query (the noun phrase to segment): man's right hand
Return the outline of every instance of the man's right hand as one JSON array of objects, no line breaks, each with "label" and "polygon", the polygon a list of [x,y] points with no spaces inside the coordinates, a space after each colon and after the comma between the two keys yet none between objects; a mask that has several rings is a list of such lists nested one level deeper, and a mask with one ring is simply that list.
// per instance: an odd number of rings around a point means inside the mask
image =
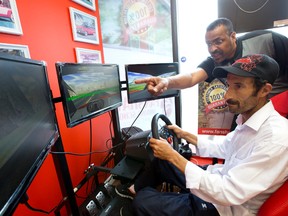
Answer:
[{"label": "man's right hand", "polygon": [[153,96],[157,96],[162,94],[162,93],[168,89],[169,80],[167,78],[155,77],[151,77],[147,78],[139,79],[135,80],[135,84],[137,84],[146,83],[146,87],[149,93],[153,95]]}]

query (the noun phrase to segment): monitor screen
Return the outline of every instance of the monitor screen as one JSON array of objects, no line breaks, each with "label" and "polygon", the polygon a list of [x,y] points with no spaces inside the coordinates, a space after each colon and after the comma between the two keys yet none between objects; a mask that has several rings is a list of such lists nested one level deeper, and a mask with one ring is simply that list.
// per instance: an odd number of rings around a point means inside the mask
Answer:
[{"label": "monitor screen", "polygon": [[72,127],[99,115],[112,110],[122,105],[121,86],[119,74],[119,67],[115,64],[104,64],[82,63],[65,63],[57,62],[56,66],[61,95],[63,104],[66,122],[68,127]]},{"label": "monitor screen", "polygon": [[179,96],[179,90],[173,89],[169,89],[162,94],[156,97],[152,95],[148,92],[146,88],[146,84],[135,84],[133,80],[145,78],[153,76],[166,77],[170,77],[175,75],[179,73],[178,63],[165,63],[143,64],[131,64],[125,65],[126,81],[127,89],[128,103],[133,103],[154,100],[162,98],[173,97]]},{"label": "monitor screen", "polygon": [[0,126],[0,150],[1,154],[0,161],[0,215],[11,215],[18,203],[30,184],[36,173],[46,157],[51,146],[55,143],[59,136],[55,116],[54,108],[52,101],[51,93],[46,73],[46,66],[44,62],[24,58],[7,54],[0,53]]}]

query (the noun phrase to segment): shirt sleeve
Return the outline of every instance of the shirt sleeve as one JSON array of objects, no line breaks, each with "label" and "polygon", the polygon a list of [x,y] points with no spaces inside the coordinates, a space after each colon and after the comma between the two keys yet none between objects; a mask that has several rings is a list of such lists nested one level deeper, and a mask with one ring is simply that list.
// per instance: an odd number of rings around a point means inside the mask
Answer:
[{"label": "shirt sleeve", "polygon": [[212,75],[212,73],[215,67],[215,64],[212,58],[211,57],[207,57],[207,59],[203,61],[199,66],[198,64],[198,67],[203,69],[207,73],[208,77],[205,81],[207,82],[211,82],[211,81],[216,78]]},{"label": "shirt sleeve", "polygon": [[[221,167],[218,165],[210,165],[208,170],[206,171],[189,162],[186,166],[185,171],[186,183],[186,187],[189,188],[192,193],[206,201],[216,204],[225,206],[230,205],[240,205],[249,200],[258,194],[269,189],[273,185],[283,183],[283,180],[287,172],[287,149],[285,146],[277,145],[268,145],[271,143],[266,143],[254,150],[253,155],[242,160],[240,158],[236,158],[232,161],[237,164],[230,169],[228,164],[226,164]],[[228,166],[229,171],[223,176],[225,166]],[[279,158],[283,158],[281,162],[279,162]]]},{"label": "shirt sleeve", "polygon": [[198,156],[207,157],[213,157],[225,159],[225,146],[230,140],[231,135],[228,134],[227,136],[213,136],[213,139],[207,139],[206,137],[198,136],[198,140],[196,148],[196,153]]}]

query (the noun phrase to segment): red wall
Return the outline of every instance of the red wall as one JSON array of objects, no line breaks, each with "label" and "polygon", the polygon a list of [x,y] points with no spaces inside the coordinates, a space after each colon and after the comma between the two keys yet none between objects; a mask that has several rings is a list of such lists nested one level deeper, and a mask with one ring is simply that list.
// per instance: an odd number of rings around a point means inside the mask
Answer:
[{"label": "red wall", "polygon": [[[20,0],[16,0],[19,15],[23,32],[23,35],[17,35],[0,33],[0,43],[4,43],[28,45],[30,53],[32,59],[39,60],[46,60],[49,80],[54,97],[60,96],[57,80],[55,66],[55,62],[59,61],[68,62],[76,62],[75,47],[100,50],[104,60],[101,33],[99,28],[99,45],[73,41],[69,10],[70,6],[97,17],[98,25],[100,28],[100,20],[98,6],[96,0],[96,12],[82,6],[70,0],[49,0],[45,1],[33,0],[26,1]],[[29,198],[29,204],[35,208],[42,209],[48,212],[57,205],[61,201],[62,196],[52,157],[50,153],[27,191]],[[56,105],[56,113],[65,151],[69,152],[82,153],[89,152],[90,148],[89,138],[90,140],[90,126],[89,122],[85,122],[78,126],[68,129],[65,124],[64,115],[61,102]],[[93,151],[98,151],[107,150],[106,142],[110,137],[110,118],[107,113],[92,120],[92,143]],[[84,170],[89,166],[89,156],[76,156],[66,155],[68,165],[72,181],[74,187],[81,181],[84,176]],[[31,211],[25,206],[20,204],[13,215],[30,215],[30,216],[43,214]],[[89,191],[90,187],[85,185],[78,193],[77,200],[78,206],[85,200],[78,197],[85,197]],[[92,161],[95,165],[99,165],[107,154],[92,154]],[[68,215],[64,207],[60,214]]]}]

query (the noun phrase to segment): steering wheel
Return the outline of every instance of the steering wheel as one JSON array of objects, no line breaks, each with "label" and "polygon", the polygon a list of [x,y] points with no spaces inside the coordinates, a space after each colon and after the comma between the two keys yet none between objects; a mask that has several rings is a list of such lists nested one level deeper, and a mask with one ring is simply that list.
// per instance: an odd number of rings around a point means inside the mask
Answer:
[{"label": "steering wheel", "polygon": [[[160,137],[167,140],[169,144],[173,143],[173,147],[177,152],[179,149],[179,145],[178,140],[176,135],[173,131],[169,129],[165,126],[162,126],[159,130],[158,125],[158,123],[159,119],[163,120],[166,124],[167,125],[172,125],[171,121],[168,118],[168,117],[163,114],[159,114],[159,113],[153,116],[151,124],[151,129],[152,137],[156,139],[160,139]],[[150,146],[148,141],[146,148],[147,151],[151,160],[154,158],[153,151]]]}]

